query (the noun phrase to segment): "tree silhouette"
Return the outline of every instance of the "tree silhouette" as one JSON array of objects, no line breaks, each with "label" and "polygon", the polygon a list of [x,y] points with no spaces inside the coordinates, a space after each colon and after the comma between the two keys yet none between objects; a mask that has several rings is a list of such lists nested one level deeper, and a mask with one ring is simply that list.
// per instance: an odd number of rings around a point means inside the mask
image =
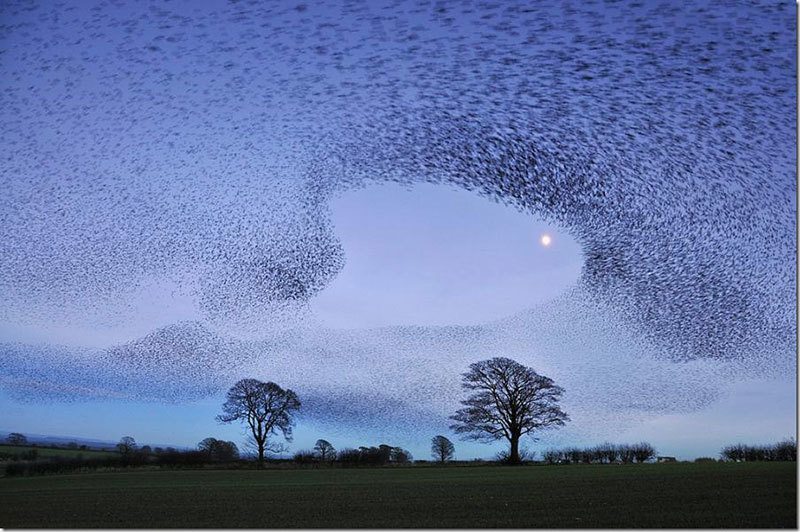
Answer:
[{"label": "tree silhouette", "polygon": [[468,371],[462,375],[462,388],[473,393],[460,403],[465,406],[450,417],[456,422],[450,428],[467,439],[489,442],[505,438],[510,444],[508,463],[520,464],[519,443],[520,438],[535,431],[563,425],[570,419],[558,404],[564,390],[547,377],[540,375],[532,369],[507,358],[496,357],[471,364]]},{"label": "tree silhouette", "polygon": [[27,437],[20,433],[11,433],[7,436],[6,441],[9,445],[23,445],[27,444]]},{"label": "tree silhouette", "polygon": [[301,405],[297,395],[290,389],[285,390],[273,382],[262,382],[255,379],[242,379],[232,386],[227,395],[226,402],[222,405],[223,413],[217,416],[217,420],[223,423],[230,423],[234,421],[240,421],[246,423],[249,428],[251,437],[257,448],[259,465],[263,464],[267,440],[270,435],[280,432],[287,441],[292,441],[293,414]]},{"label": "tree silhouette", "polygon": [[455,449],[453,444],[447,437],[440,435],[436,435],[431,441],[431,452],[433,457],[437,460],[443,463],[453,458]]},{"label": "tree silhouette", "polygon": [[137,447],[137,445],[134,438],[130,436],[123,436],[120,440],[116,447],[119,453],[124,457],[129,456]]},{"label": "tree silhouette", "polygon": [[632,446],[632,452],[636,462],[640,463],[645,462],[652,459],[656,457],[656,451],[654,447],[648,443],[644,442]]},{"label": "tree silhouette", "polygon": [[198,445],[198,449],[206,454],[212,461],[226,462],[238,459],[239,455],[239,451],[238,448],[234,442],[219,440],[210,436],[201,441]]},{"label": "tree silhouette", "polygon": [[327,461],[334,460],[336,456],[336,450],[331,443],[323,439],[317,440],[315,445],[314,450],[322,461]]}]

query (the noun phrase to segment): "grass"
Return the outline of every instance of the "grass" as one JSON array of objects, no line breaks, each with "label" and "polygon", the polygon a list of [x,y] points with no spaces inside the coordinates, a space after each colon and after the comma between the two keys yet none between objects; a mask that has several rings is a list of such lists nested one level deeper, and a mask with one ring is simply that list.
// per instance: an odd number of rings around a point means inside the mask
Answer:
[{"label": "grass", "polygon": [[76,449],[35,446],[30,446],[0,445],[0,454],[6,453],[16,455],[29,451],[36,450],[39,459],[56,457],[75,458],[81,456],[85,458],[102,457],[114,456],[117,451],[104,451],[88,449],[84,450]]},{"label": "grass", "polygon": [[208,471],[134,471],[0,479],[0,528],[338,528],[361,527],[376,528],[423,527],[453,528],[589,528],[596,527],[699,528],[797,528],[796,463],[728,463],[698,464],[682,463],[622,466],[479,467]]}]

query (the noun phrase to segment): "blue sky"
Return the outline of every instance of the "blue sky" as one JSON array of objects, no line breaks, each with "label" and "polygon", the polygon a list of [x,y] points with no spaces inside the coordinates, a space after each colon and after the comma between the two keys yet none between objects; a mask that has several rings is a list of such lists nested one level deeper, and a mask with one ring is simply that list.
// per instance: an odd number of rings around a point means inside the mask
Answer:
[{"label": "blue sky", "polygon": [[[241,377],[256,377],[296,388],[307,401],[294,449],[327,435],[338,446],[384,443],[403,445],[424,458],[431,435],[446,431],[447,417],[459,403],[458,375],[473,361],[503,354],[535,367],[566,387],[565,404],[574,420],[564,429],[545,436],[538,446],[648,439],[664,453],[686,457],[712,454],[729,441],[770,441],[796,432],[796,52],[796,11],[785,3],[519,2],[222,3],[181,1],[167,3],[3,3],[0,64],[0,399],[0,429],[113,439],[128,433],[145,442],[191,445],[211,434],[241,441],[241,429],[214,423],[225,389]],[[490,456],[489,447],[460,444],[460,457]]]},{"label": "blue sky", "polygon": [[[346,265],[334,282],[310,303],[315,318],[331,328],[355,329],[405,325],[429,326],[479,324],[501,319],[552,300],[578,282],[582,263],[580,247],[560,227],[469,192],[433,185],[406,186],[378,185],[342,194],[332,202],[332,220],[347,257]],[[621,431],[615,428],[581,436],[566,442],[589,445],[601,441],[650,441],[663,454],[689,459],[699,456],[715,456],[721,447],[733,441],[775,441],[796,433],[795,384],[792,378],[761,378],[719,385],[720,395],[714,402],[689,412],[672,413],[656,412],[637,419]],[[4,394],[0,400],[6,430],[107,439],[129,434],[144,443],[192,446],[208,435],[244,443],[242,427],[215,423],[225,393],[219,393],[205,399],[177,404],[152,402],[91,400],[68,403],[20,402]],[[329,439],[339,448],[384,442],[408,447],[417,458],[428,458],[427,442],[434,434],[407,433],[402,435],[305,419],[299,421],[291,451],[311,447],[318,437]],[[459,458],[489,458],[503,446],[460,442],[444,428],[444,432],[456,441]],[[158,315],[165,299],[155,292],[145,308]],[[601,360],[615,354],[588,347],[586,357]],[[528,442],[529,448],[540,451],[556,442]],[[550,246],[542,246],[540,239],[545,233],[553,238]]]},{"label": "blue sky", "polygon": [[[315,312],[328,326],[339,328],[374,327],[392,325],[473,325],[495,320],[547,301],[577,283],[583,262],[579,246],[567,233],[530,215],[498,204],[476,194],[436,185],[420,185],[406,189],[398,185],[383,185],[346,193],[332,203],[334,228],[347,254],[346,268],[311,304]],[[540,245],[540,237],[546,234],[553,239],[549,246]]]}]

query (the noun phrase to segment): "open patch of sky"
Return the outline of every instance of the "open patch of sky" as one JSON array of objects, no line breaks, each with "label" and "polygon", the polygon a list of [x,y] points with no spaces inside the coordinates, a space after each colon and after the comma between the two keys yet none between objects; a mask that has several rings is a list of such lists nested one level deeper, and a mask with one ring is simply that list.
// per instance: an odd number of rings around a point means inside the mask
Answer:
[{"label": "open patch of sky", "polygon": [[[312,308],[325,325],[334,328],[365,328],[398,325],[476,325],[502,318],[552,299],[577,282],[583,261],[579,245],[565,232],[541,219],[467,191],[430,184],[405,187],[394,183],[349,191],[332,201],[333,224],[346,256],[345,267],[328,287],[311,302]],[[543,234],[552,238],[548,246],[541,243]]]}]

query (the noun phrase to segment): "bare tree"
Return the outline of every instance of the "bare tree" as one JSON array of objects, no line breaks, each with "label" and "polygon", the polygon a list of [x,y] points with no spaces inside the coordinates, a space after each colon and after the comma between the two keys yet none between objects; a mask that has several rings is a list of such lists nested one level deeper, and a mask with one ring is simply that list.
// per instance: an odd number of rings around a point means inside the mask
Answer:
[{"label": "bare tree", "polygon": [[566,458],[570,463],[575,464],[580,463],[584,461],[584,452],[580,449],[576,447],[573,447],[565,450]]},{"label": "bare tree", "polygon": [[331,443],[323,439],[317,440],[315,445],[314,450],[318,455],[321,461],[325,462],[326,461],[334,460],[336,456],[336,451]]},{"label": "bare tree", "polygon": [[251,437],[257,448],[259,465],[263,464],[265,451],[268,447],[267,440],[270,435],[280,432],[287,441],[292,440],[293,413],[300,408],[300,402],[295,393],[289,389],[285,390],[273,382],[262,382],[255,379],[242,379],[232,386],[227,395],[226,401],[223,405],[223,414],[217,416],[217,420],[223,423],[230,423],[234,421],[246,422],[250,432]]},{"label": "bare tree", "polygon": [[628,464],[633,463],[634,459],[635,459],[633,447],[627,444],[623,444],[618,447],[620,459],[623,463]]},{"label": "bare tree", "polygon": [[507,358],[497,357],[471,364],[469,371],[462,375],[462,388],[474,392],[460,403],[465,406],[450,417],[456,422],[450,428],[467,439],[490,442],[505,438],[510,444],[508,463],[520,464],[519,444],[520,438],[535,431],[564,425],[569,419],[558,404],[564,389],[555,385],[550,378],[538,374],[532,369]]},{"label": "bare tree", "polygon": [[129,456],[132,452],[136,450],[137,446],[134,438],[130,436],[123,436],[120,440],[116,447],[119,453],[124,457]]},{"label": "bare tree", "polygon": [[440,435],[436,435],[431,442],[431,452],[433,457],[442,463],[443,463],[453,458],[455,449],[453,444],[447,437]]},{"label": "bare tree", "polygon": [[653,446],[646,442],[642,442],[632,446],[634,458],[635,458],[637,463],[641,463],[653,459],[656,455],[656,451]]},{"label": "bare tree", "polygon": [[26,445],[28,441],[26,436],[20,433],[11,433],[7,436],[6,441],[10,445],[18,445],[16,446]]},{"label": "bare tree", "polygon": [[595,454],[598,459],[599,463],[612,463],[616,462],[619,456],[619,450],[617,446],[611,443],[607,442],[597,446],[595,449]]},{"label": "bare tree", "polygon": [[556,449],[548,449],[542,455],[545,462],[549,464],[553,464],[560,463],[563,459],[564,452]]}]

